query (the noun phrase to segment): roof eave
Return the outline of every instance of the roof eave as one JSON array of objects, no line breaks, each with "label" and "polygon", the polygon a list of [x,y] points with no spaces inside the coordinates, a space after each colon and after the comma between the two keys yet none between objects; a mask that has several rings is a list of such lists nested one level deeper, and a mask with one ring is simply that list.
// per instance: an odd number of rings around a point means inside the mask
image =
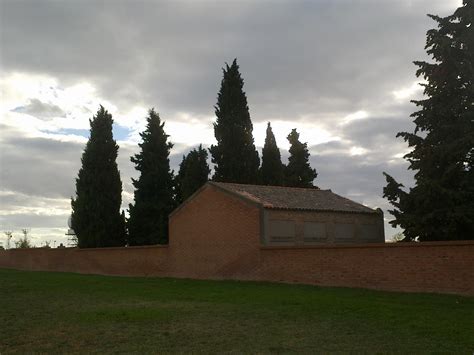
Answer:
[{"label": "roof eave", "polygon": [[304,212],[332,212],[337,213],[358,214],[377,214],[379,213],[375,210],[371,211],[349,211],[345,210],[327,209],[323,209],[301,208],[297,208],[277,207],[263,206],[264,209],[275,210],[297,211]]},{"label": "roof eave", "polygon": [[214,187],[219,190],[232,196],[241,199],[241,200],[259,208],[265,207],[264,206],[264,204],[239,193],[230,189],[226,189],[226,188],[214,182],[210,181],[207,184]]}]

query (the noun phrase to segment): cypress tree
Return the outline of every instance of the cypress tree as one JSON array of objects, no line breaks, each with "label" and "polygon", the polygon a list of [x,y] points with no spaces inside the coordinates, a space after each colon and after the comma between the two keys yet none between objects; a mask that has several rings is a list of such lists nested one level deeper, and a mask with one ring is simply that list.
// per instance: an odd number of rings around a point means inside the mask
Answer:
[{"label": "cypress tree", "polygon": [[285,170],[285,185],[293,187],[313,187],[313,181],[317,176],[316,170],[311,168],[309,161],[309,152],[307,148],[307,143],[301,143],[299,140],[299,133],[297,133],[296,129],[293,129],[287,138],[290,144],[288,165]]},{"label": "cypress tree", "polygon": [[243,80],[240,74],[236,59],[235,59],[230,67],[228,64],[223,71],[223,77],[217,103],[215,107],[215,112],[217,119],[214,125],[214,131],[217,145],[211,145],[210,152],[212,157],[212,161],[215,165],[215,173],[212,179],[216,181],[243,183],[256,183],[260,161],[254,144],[254,140],[252,135],[253,127],[249,112],[246,95],[243,90]]},{"label": "cypress tree", "polygon": [[72,210],[72,227],[75,231],[80,249],[81,248],[121,246],[125,245],[125,222],[120,210],[122,185],[116,161],[118,150],[118,146],[113,138],[112,130],[113,118],[101,105],[98,112],[90,121],[90,136],[82,156],[82,165],[76,180],[76,198],[71,200]]},{"label": "cypress tree", "polygon": [[183,156],[183,159],[180,165],[179,171],[176,177],[176,196],[177,203],[181,203],[189,197],[203,185],[207,182],[210,171],[207,161],[208,155],[207,151],[200,145],[198,149],[194,149],[189,152],[187,156]]},{"label": "cypress tree", "polygon": [[387,185],[384,189],[384,195],[395,208],[389,212],[393,215],[392,226],[401,226],[404,230],[405,240],[418,240],[423,241],[461,239],[474,239],[474,173],[473,169],[474,149],[474,1],[464,0],[463,5],[451,15],[443,18],[437,16],[427,15],[438,23],[438,29],[429,29],[425,48],[428,54],[432,56],[434,63],[419,61],[414,62],[418,67],[416,75],[425,79],[424,90],[425,99],[411,101],[420,109],[411,115],[416,126],[414,133],[404,132],[397,133],[397,137],[402,137],[413,150],[404,156],[410,164],[408,168],[415,171],[415,186],[407,191],[402,189],[403,185],[386,173]]},{"label": "cypress tree", "polygon": [[262,150],[262,164],[260,170],[260,183],[264,185],[270,185],[279,186],[283,185],[284,181],[284,166],[281,161],[281,155],[278,147],[269,121],[266,130],[266,136],[264,146]]},{"label": "cypress tree", "polygon": [[141,173],[137,180],[131,179],[135,188],[134,197],[134,205],[130,204],[128,224],[129,236],[129,245],[167,244],[168,240],[168,215],[174,208],[173,173],[170,169],[169,156],[173,144],[168,141],[168,136],[164,130],[164,124],[155,110],[151,109],[147,118],[147,125],[145,131],[140,134],[142,141],[139,145],[141,152],[131,157],[131,161],[135,164],[135,168]]}]

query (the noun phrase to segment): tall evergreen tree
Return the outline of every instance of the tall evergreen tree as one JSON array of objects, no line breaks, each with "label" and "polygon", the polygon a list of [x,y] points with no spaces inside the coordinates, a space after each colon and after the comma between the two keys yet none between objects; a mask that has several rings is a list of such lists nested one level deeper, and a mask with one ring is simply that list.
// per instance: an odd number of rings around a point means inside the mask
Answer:
[{"label": "tall evergreen tree", "polygon": [[438,29],[429,29],[425,48],[435,63],[420,61],[413,62],[419,67],[416,74],[425,79],[424,90],[425,99],[411,101],[420,109],[412,114],[416,127],[413,133],[401,132],[396,134],[405,140],[413,150],[404,156],[410,162],[409,169],[415,170],[415,186],[408,191],[401,190],[403,186],[385,172],[388,185],[384,188],[384,195],[396,209],[389,212],[396,218],[390,224],[402,227],[407,241],[417,238],[421,241],[460,239],[474,239],[474,173],[473,169],[474,151],[474,1],[464,0],[463,5],[451,15],[444,18],[428,15],[438,23]]},{"label": "tall evergreen tree", "polygon": [[299,133],[297,133],[296,129],[293,129],[287,138],[290,144],[288,165],[285,170],[285,185],[293,187],[313,187],[313,181],[317,176],[316,170],[311,168],[309,161],[309,152],[307,148],[307,143],[301,143],[299,140]]},{"label": "tall evergreen tree", "polygon": [[175,206],[173,195],[173,173],[170,169],[169,156],[173,144],[168,141],[168,136],[164,130],[164,124],[155,110],[151,109],[147,118],[147,125],[145,131],[140,134],[142,141],[139,145],[141,152],[131,157],[131,161],[135,164],[135,168],[141,173],[137,180],[131,179],[135,188],[134,197],[134,205],[130,204],[128,224],[129,236],[129,245],[167,244],[168,240],[168,216]]},{"label": "tall evergreen tree", "polygon": [[266,131],[266,136],[264,146],[262,150],[262,164],[260,170],[260,183],[264,185],[269,185],[280,186],[284,184],[284,166],[281,161],[281,155],[278,147],[269,121],[268,123]]},{"label": "tall evergreen tree", "polygon": [[101,105],[98,112],[90,121],[90,136],[82,156],[82,165],[76,180],[76,198],[71,200],[72,210],[72,226],[77,236],[79,248],[102,247],[121,246],[125,245],[125,222],[120,210],[122,185],[116,161],[118,150],[118,146],[113,138],[112,130],[113,118]]},{"label": "tall evergreen tree", "polygon": [[215,137],[217,141],[217,145],[211,145],[210,152],[212,157],[212,161],[215,165],[215,173],[212,179],[216,181],[243,183],[256,183],[260,163],[258,153],[255,147],[252,134],[253,128],[248,108],[246,95],[243,91],[243,80],[239,72],[239,67],[235,58],[231,66],[227,65],[223,72],[223,77],[217,103],[215,107],[215,112],[217,119],[214,128]]},{"label": "tall evergreen tree", "polygon": [[183,156],[183,159],[180,165],[179,171],[176,177],[176,197],[177,203],[181,203],[189,197],[203,185],[208,181],[210,170],[207,162],[208,154],[206,150],[200,145],[198,149],[194,149],[189,152],[187,156]]}]

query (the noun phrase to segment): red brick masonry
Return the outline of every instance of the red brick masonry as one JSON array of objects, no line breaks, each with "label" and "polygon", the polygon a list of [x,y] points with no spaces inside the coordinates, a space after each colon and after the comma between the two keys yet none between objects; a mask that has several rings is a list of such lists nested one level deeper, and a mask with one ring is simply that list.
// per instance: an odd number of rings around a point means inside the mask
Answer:
[{"label": "red brick masonry", "polygon": [[[169,246],[87,249],[19,249],[0,251],[0,268],[71,272],[110,275],[176,277],[184,278],[254,280],[303,283],[326,286],[356,287],[395,291],[451,293],[474,296],[474,241],[409,243],[385,244],[381,243],[338,245],[271,247],[262,246],[261,235],[261,209],[254,204],[221,191],[211,186],[207,186],[170,216]],[[361,218],[354,214],[342,216],[353,219]]]},{"label": "red brick masonry", "polygon": [[19,249],[0,252],[0,267],[27,270],[59,271],[111,275],[182,277],[220,279],[237,279],[294,282],[327,286],[355,287],[395,291],[450,293],[474,296],[474,242],[434,242],[419,244],[414,243],[398,244],[376,244],[352,246],[327,246],[319,247],[289,248],[261,247],[258,252],[258,262],[249,265],[248,259],[243,258],[241,262],[232,260],[225,267],[215,268],[213,262],[204,257],[195,268],[190,269],[188,263],[178,260],[170,261],[171,248],[161,246],[95,249],[80,250],[75,248],[59,249]]}]

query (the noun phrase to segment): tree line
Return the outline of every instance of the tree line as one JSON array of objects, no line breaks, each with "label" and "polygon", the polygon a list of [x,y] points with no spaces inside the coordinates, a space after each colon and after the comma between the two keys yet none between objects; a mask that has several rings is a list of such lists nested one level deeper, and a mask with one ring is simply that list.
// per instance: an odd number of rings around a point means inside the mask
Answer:
[{"label": "tree line", "polygon": [[[172,210],[189,197],[208,181],[211,170],[208,163],[208,152],[201,145],[184,155],[176,176],[170,167],[169,155],[173,146],[165,130],[165,123],[154,109],[149,109],[146,128],[140,135],[142,140],[139,144],[140,152],[130,158],[139,174],[138,179],[132,179],[134,189],[134,203],[129,205],[127,219],[121,208],[122,183],[116,161],[119,148],[112,134],[113,117],[102,105],[90,122],[90,136],[82,156],[82,164],[76,182],[76,197],[72,199],[72,226],[77,236],[79,247],[100,247],[132,245],[164,244],[168,242],[168,216]],[[312,187],[317,174],[315,169],[311,168],[309,161],[310,154],[306,143],[300,142],[298,130],[292,129],[287,138],[290,144],[288,164],[284,164],[271,127],[268,123],[261,161],[254,143],[253,128],[239,67],[236,58],[229,67],[226,63],[215,109],[216,121],[213,126],[217,144],[210,146],[209,151],[214,168],[213,181],[239,183],[299,187]]]}]

